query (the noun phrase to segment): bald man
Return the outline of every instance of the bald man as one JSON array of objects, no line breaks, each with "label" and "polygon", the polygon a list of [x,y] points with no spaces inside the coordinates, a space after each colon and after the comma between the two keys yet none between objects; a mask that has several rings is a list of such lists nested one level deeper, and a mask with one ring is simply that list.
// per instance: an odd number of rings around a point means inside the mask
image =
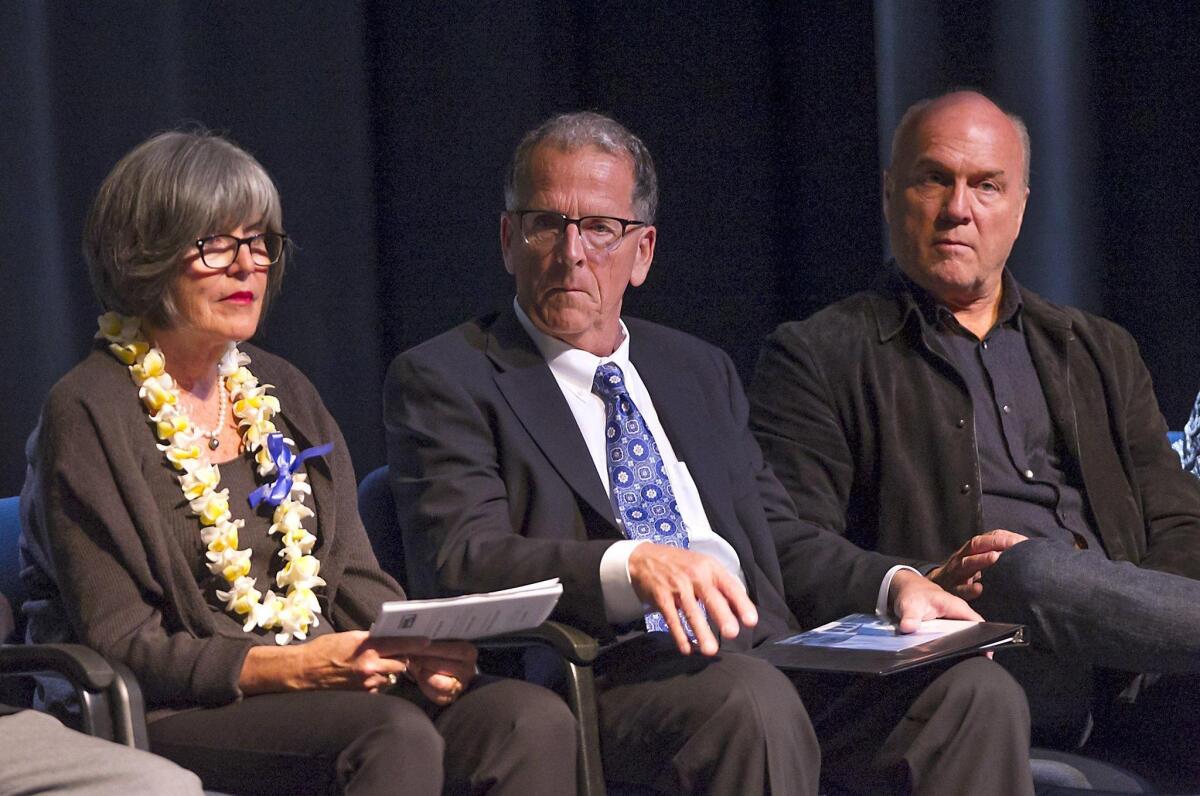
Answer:
[{"label": "bald man", "polygon": [[[751,391],[752,423],[763,451],[803,517],[870,549],[907,558],[926,576],[970,601],[985,618],[1029,624],[1034,649],[1004,659],[1030,695],[1036,738],[1080,744],[1094,718],[1105,732],[1132,718],[1173,726],[1184,765],[1196,769],[1197,710],[1155,709],[1193,692],[1200,663],[1200,482],[1179,469],[1147,373],[1131,335],[1110,322],[1073,308],[1054,305],[1019,285],[1006,266],[1029,200],[1030,141],[1024,123],[976,92],[956,92],[914,104],[898,125],[882,187],[893,258],[876,287],[776,330],[766,343]],[[1143,693],[1138,710],[1112,707],[1115,692],[1128,698],[1147,681],[1142,672],[1173,673]]]}]

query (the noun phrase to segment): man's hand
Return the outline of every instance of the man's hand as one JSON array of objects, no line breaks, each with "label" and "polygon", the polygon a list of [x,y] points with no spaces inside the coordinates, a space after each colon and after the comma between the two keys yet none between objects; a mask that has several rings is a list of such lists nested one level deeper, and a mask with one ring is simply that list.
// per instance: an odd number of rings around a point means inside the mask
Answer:
[{"label": "man's hand", "polygon": [[966,602],[941,588],[915,572],[908,570],[901,570],[894,575],[890,585],[889,596],[892,613],[899,618],[899,632],[911,633],[917,630],[921,621],[938,618],[961,619],[982,621],[982,617],[969,607]]},{"label": "man's hand", "polygon": [[941,565],[930,572],[927,577],[936,584],[966,600],[973,600],[981,595],[983,588],[980,578],[981,572],[997,562],[1002,552],[1027,539],[1024,535],[1002,529],[997,529],[971,538]]},{"label": "man's hand", "polygon": [[699,649],[703,655],[715,655],[719,649],[719,642],[714,636],[700,608],[700,602],[725,639],[736,638],[742,626],[753,627],[758,621],[757,610],[740,582],[714,559],[699,553],[663,544],[648,543],[637,546],[628,559],[628,569],[634,589],[639,598],[662,613],[681,654],[691,654],[691,644],[677,612],[682,610],[695,634]]}]

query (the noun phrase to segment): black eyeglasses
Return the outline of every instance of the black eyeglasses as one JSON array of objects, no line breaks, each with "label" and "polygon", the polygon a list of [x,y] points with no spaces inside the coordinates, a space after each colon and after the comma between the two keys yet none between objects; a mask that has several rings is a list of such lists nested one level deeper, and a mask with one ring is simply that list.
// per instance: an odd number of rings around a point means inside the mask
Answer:
[{"label": "black eyeglasses", "polygon": [[273,265],[281,259],[288,237],[285,233],[265,232],[243,238],[230,235],[215,235],[197,239],[195,243],[203,263],[206,267],[216,270],[226,269],[233,264],[242,245],[246,245],[250,253],[253,265],[263,267]]},{"label": "black eyeglasses", "polygon": [[604,216],[586,216],[579,218],[570,218],[564,214],[552,211],[532,209],[511,211],[518,220],[523,240],[535,250],[547,251],[555,247],[565,234],[568,225],[576,225],[585,246],[595,251],[612,252],[617,248],[630,228],[647,225],[643,221]]}]

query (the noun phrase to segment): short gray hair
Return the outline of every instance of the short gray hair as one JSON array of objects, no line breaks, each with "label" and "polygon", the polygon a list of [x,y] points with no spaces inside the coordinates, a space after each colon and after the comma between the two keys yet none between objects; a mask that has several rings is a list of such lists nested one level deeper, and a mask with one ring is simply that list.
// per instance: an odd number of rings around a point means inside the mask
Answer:
[{"label": "short gray hair", "polygon": [[556,115],[524,135],[515,150],[505,178],[505,206],[508,211],[518,210],[519,191],[527,185],[531,156],[536,147],[544,143],[568,152],[589,146],[593,146],[609,154],[626,156],[632,161],[634,180],[632,203],[638,220],[653,225],[658,205],[658,185],[653,159],[644,143],[616,120],[596,112],[582,111]]},{"label": "short gray hair", "polygon": [[920,100],[909,107],[902,116],[896,128],[891,141],[890,159],[891,163],[895,162],[900,141],[909,134],[910,130],[920,119],[924,112],[934,101],[954,93],[974,93],[984,98],[1001,110],[1013,125],[1018,135],[1022,150],[1024,165],[1023,176],[1026,189],[1030,186],[1031,166],[1031,139],[1025,122],[1019,115],[1007,111],[986,94],[974,89],[956,89],[939,96]]},{"label": "short gray hair", "polygon": [[[250,220],[260,221],[271,231],[282,232],[280,200],[276,186],[257,160],[230,140],[204,130],[163,132],[138,145],[121,159],[104,180],[87,216],[82,247],[94,291],[104,309],[143,317],[156,325],[171,326],[180,319],[172,288],[184,265],[184,256],[204,235],[224,233]],[[263,310],[280,287],[286,256],[286,246],[284,256],[270,268]]]}]

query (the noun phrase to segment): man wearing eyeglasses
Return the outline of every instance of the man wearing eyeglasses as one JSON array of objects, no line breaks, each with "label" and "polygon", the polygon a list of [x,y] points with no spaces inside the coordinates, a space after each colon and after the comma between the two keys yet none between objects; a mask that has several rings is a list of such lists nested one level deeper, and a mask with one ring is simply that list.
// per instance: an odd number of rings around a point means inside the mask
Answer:
[{"label": "man wearing eyeglasses", "polygon": [[798,521],[784,492],[764,463],[747,426],[747,404],[734,366],[721,351],[690,336],[620,314],[626,288],[644,283],[654,257],[657,190],[653,162],[641,141],[611,119],[587,112],[554,117],[525,137],[513,155],[500,222],[501,253],[517,289],[512,307],[460,326],[399,356],[389,372],[385,398],[391,472],[414,592],[423,596],[504,588],[552,577],[562,578],[564,593],[554,618],[590,632],[607,645],[597,663],[598,705],[606,779],[668,792],[815,794],[823,755],[830,781],[860,792],[1030,793],[1027,710],[1017,684],[990,661],[980,658],[884,683],[834,679],[788,681],[778,670],[744,653],[768,638],[799,629],[783,594],[785,585],[808,614],[829,619],[854,611],[894,610],[908,629],[932,616],[976,617],[966,604],[891,560]]}]

